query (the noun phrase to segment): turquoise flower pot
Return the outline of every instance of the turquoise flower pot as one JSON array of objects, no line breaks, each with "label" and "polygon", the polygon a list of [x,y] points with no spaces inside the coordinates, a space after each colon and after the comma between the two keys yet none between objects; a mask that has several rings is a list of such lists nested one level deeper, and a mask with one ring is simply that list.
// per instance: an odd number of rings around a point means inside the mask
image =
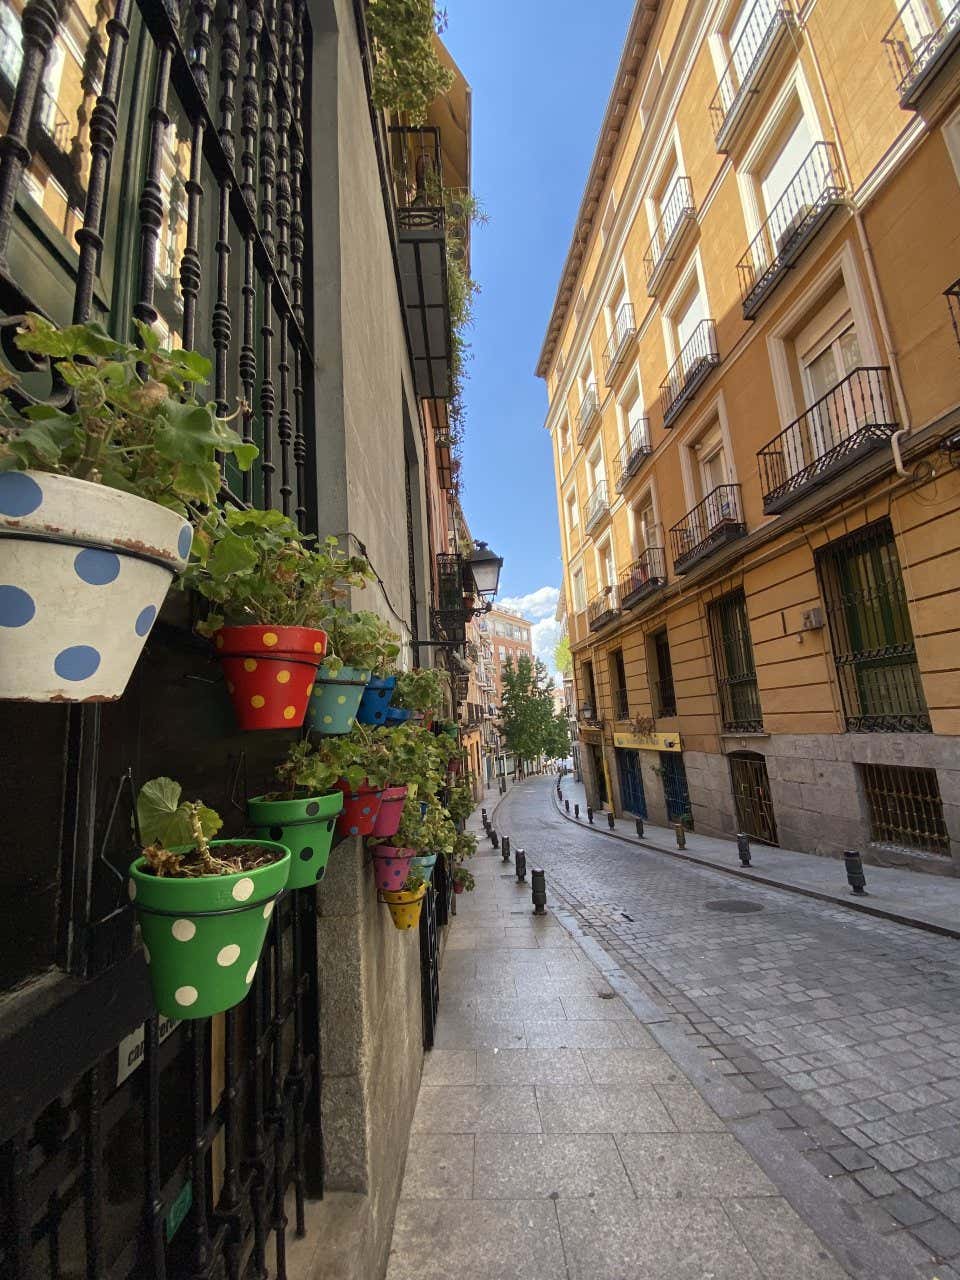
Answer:
[{"label": "turquoise flower pot", "polygon": [[432,854],[415,857],[411,866],[411,871],[416,873],[422,875],[425,880],[429,881],[431,875],[439,854]]},{"label": "turquoise flower pot", "polygon": [[326,736],[344,735],[350,732],[354,726],[359,706],[370,675],[369,670],[344,667],[334,676],[330,673],[325,663],[318,668],[307,712],[307,722],[311,730]]},{"label": "turquoise flower pot", "polygon": [[371,677],[362,696],[356,718],[358,723],[366,725],[382,725],[388,721],[390,703],[395,689],[396,676],[388,677]]}]

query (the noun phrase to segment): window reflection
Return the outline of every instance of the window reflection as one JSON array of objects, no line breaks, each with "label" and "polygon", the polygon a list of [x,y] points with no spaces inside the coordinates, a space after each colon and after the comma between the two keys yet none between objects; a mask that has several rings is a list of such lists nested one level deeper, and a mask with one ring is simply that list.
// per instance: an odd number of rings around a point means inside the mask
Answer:
[{"label": "window reflection", "polygon": [[155,326],[162,343],[169,347],[179,346],[183,312],[183,298],[180,277],[180,264],[187,240],[187,182],[189,177],[191,152],[190,129],[186,120],[175,116],[164,132],[160,177],[163,214],[159,235],[155,273],[155,303],[158,313],[158,320]]}]

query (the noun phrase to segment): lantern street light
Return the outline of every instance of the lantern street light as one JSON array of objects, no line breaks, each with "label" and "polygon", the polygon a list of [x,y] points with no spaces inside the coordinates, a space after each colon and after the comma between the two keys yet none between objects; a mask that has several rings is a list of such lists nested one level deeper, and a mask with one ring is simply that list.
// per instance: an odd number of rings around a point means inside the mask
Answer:
[{"label": "lantern street light", "polygon": [[498,590],[500,574],[503,564],[503,559],[490,549],[484,541],[477,541],[471,554],[466,558],[473,580],[476,594],[484,601],[484,612],[490,608]]}]

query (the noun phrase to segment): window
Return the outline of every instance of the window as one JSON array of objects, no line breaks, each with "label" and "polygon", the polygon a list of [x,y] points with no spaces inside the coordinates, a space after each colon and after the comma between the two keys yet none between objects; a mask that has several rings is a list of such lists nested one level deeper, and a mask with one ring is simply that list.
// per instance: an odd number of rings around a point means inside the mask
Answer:
[{"label": "window", "polygon": [[656,526],[655,515],[651,495],[647,492],[633,508],[633,539],[635,556],[639,557],[649,548],[656,545]]},{"label": "window", "polygon": [[[757,168],[756,176],[762,220],[769,217],[768,229],[773,244],[779,253],[780,244],[792,236],[795,225],[808,217],[810,210],[799,197],[784,199],[785,194],[810,153],[815,141],[807,120],[798,103],[784,122]],[[811,197],[819,194],[811,189],[809,193]]]},{"label": "window", "polygon": [[609,654],[609,668],[612,690],[614,714],[617,720],[625,720],[629,718],[629,710],[625,669],[622,650],[618,648]]},{"label": "window", "polygon": [[941,854],[949,855],[950,845],[936,772],[932,769],[870,764],[860,766],[870,817],[871,839],[876,842]]},{"label": "window", "polygon": [[818,552],[815,563],[826,606],[835,663],[848,732],[932,732],[922,686],[904,586],[891,522],[887,518],[828,544]]},{"label": "window", "polygon": [[708,616],[721,711],[723,731],[730,733],[761,732],[763,725],[744,591],[738,589],[709,605]]},{"label": "window", "polygon": [[657,717],[676,717],[677,710],[672,673],[672,667],[667,629],[663,628],[652,636],[653,654],[653,667],[655,674],[653,693]]},{"label": "window", "polygon": [[718,421],[711,425],[692,446],[692,452],[695,465],[695,484],[699,490],[696,496],[701,500],[718,488],[728,483],[727,466],[721,427]]},{"label": "window", "polygon": [[587,467],[590,487],[591,493],[604,478],[602,450],[599,440],[587,458]]},{"label": "window", "polygon": [[633,376],[618,404],[618,423],[621,444],[630,441],[632,446],[648,443],[644,420],[645,415],[642,394],[637,378]]},{"label": "window", "polygon": [[585,586],[583,568],[578,568],[574,571],[572,580],[573,590],[573,600],[575,612],[581,612],[586,608]]},{"label": "window", "polygon": [[501,645],[498,651],[499,660],[501,664],[505,663],[507,659],[507,651],[506,647]]},{"label": "window", "polygon": [[616,573],[614,559],[610,540],[608,536],[597,549],[598,591],[608,588],[614,585],[616,578]]},{"label": "window", "polygon": [[568,538],[572,538],[574,531],[578,529],[579,523],[579,518],[576,491],[569,493],[566,500],[567,522],[567,526]]},{"label": "window", "polygon": [[593,665],[589,660],[584,662],[581,669],[584,679],[583,689],[586,696],[586,702],[595,717],[598,712],[598,708],[594,678]]},{"label": "window", "polygon": [[699,288],[698,282],[694,281],[686,295],[682,297],[672,316],[677,352],[681,352],[691,340],[698,325],[707,317],[706,298]]}]

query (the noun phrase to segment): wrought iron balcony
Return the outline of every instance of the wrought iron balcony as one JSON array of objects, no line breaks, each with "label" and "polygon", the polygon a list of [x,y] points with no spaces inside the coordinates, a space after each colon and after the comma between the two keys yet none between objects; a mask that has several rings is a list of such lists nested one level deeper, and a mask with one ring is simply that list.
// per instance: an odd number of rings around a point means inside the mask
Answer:
[{"label": "wrought iron balcony", "polygon": [[779,512],[797,500],[813,486],[823,482],[883,445],[898,427],[888,372],[887,367],[861,367],[853,371],[802,414],[758,453],[764,512],[768,514]]},{"label": "wrought iron balcony", "polygon": [[833,144],[823,141],[815,143],[737,265],[745,319],[752,318],[789,268],[793,267],[803,251],[833,212],[843,202],[844,184]]},{"label": "wrought iron balcony", "polygon": [[599,403],[596,386],[592,381],[585,389],[576,418],[576,432],[578,444],[582,444],[595,418],[599,412]]},{"label": "wrought iron balcony", "polygon": [[746,525],[743,518],[739,484],[729,484],[716,487],[679,522],[670,531],[674,569],[677,574],[686,573],[725,544],[745,535]]},{"label": "wrought iron balcony", "polygon": [[649,547],[620,575],[619,584],[620,607],[624,610],[631,608],[642,600],[661,588],[666,584],[666,572],[664,550],[660,547]]},{"label": "wrought iron balcony", "polygon": [[413,355],[416,392],[421,398],[447,398],[450,394],[451,331],[447,283],[446,232],[439,128],[435,127],[390,126],[389,134],[398,232],[401,282]]},{"label": "wrought iron balcony", "polygon": [[960,0],[951,5],[940,0],[907,0],[882,39],[892,66],[902,107],[916,107],[926,90],[960,46]]},{"label": "wrought iron balcony", "polygon": [[626,688],[614,688],[613,693],[614,718],[619,721],[624,721],[629,719],[629,705],[628,692]]},{"label": "wrought iron balcony", "polygon": [[643,263],[648,295],[654,297],[667,272],[667,268],[676,258],[689,230],[696,226],[696,211],[690,178],[680,175],[664,198],[661,207],[661,214],[644,257]]},{"label": "wrought iron balcony", "polygon": [[660,398],[664,427],[672,425],[686,403],[692,399],[701,384],[709,374],[711,369],[721,362],[717,346],[715,321],[711,319],[705,319],[698,324],[660,386]]},{"label": "wrought iron balcony", "polygon": [[629,480],[636,472],[651,452],[648,418],[644,417],[636,421],[631,428],[628,436],[615,458],[615,486],[618,492],[622,492]]},{"label": "wrought iron balcony", "polygon": [[960,279],[958,279],[943,292],[947,300],[951,323],[958,346],[960,348]]},{"label": "wrought iron balcony", "polygon": [[734,141],[738,128],[745,118],[766,74],[794,21],[790,8],[779,0],[757,0],[738,39],[709,108],[718,153],[726,153]]},{"label": "wrought iron balcony", "polygon": [[668,718],[676,716],[677,710],[675,691],[672,677],[664,677],[653,681],[652,689],[654,696],[654,703],[657,718]]},{"label": "wrought iron balcony", "polygon": [[595,632],[617,618],[620,611],[618,591],[616,585],[611,585],[604,588],[588,602],[587,608],[589,629]]},{"label": "wrought iron balcony", "polygon": [[609,505],[606,480],[600,479],[587,499],[584,511],[584,524],[585,532],[589,534],[603,518],[609,514]]},{"label": "wrought iron balcony", "polygon": [[614,385],[616,373],[624,366],[631,341],[636,334],[636,328],[633,305],[625,302],[619,309],[603,355],[603,361],[606,385],[610,386]]}]

